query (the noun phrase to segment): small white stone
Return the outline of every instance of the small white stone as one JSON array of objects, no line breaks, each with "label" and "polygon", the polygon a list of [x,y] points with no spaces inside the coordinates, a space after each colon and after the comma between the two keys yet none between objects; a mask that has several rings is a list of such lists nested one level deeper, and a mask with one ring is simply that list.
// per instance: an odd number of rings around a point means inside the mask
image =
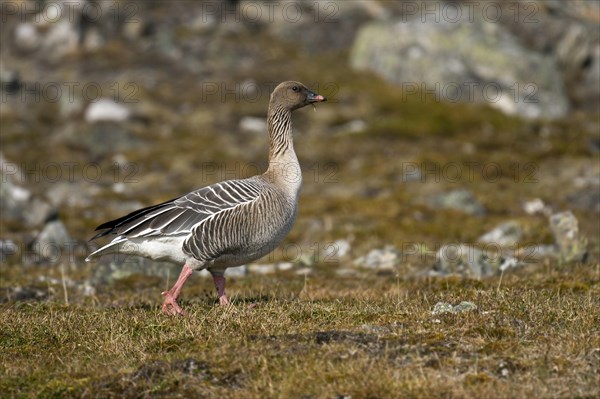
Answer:
[{"label": "small white stone", "polygon": [[16,26],[14,33],[14,37],[15,45],[20,49],[24,51],[32,51],[36,49],[40,44],[40,37],[35,26],[31,23],[26,22],[20,24]]},{"label": "small white stone", "polygon": [[48,32],[45,34],[43,46],[48,58],[55,61],[60,59],[64,56],[77,50],[79,43],[79,34],[74,24],[71,24],[68,20],[64,19],[50,25]]},{"label": "small white stone", "polygon": [[344,257],[350,253],[350,243],[346,240],[336,240],[331,244],[326,246],[323,252],[323,256],[325,260],[338,260]]},{"label": "small white stone", "polygon": [[293,264],[290,262],[278,262],[276,265],[278,271],[285,271],[290,270],[293,268]]},{"label": "small white stone", "polygon": [[126,189],[126,187],[125,183],[122,182],[118,182],[118,183],[113,184],[112,188],[113,192],[118,193],[124,193]]},{"label": "small white stone", "polygon": [[129,108],[122,104],[118,103],[111,99],[103,98],[90,104],[86,111],[85,118],[86,122],[91,123],[102,121],[108,121],[121,122],[127,120],[131,114]]},{"label": "small white stone", "polygon": [[517,221],[507,221],[497,226],[492,230],[478,238],[479,242],[503,246],[509,246],[516,245],[522,239],[523,233],[521,226]]},{"label": "small white stone", "polygon": [[13,199],[18,202],[23,202],[28,200],[31,196],[31,192],[28,190],[22,187],[14,185],[15,186],[11,186],[11,194]]},{"label": "small white stone", "polygon": [[517,259],[513,257],[507,257],[500,265],[500,269],[501,271],[505,271],[509,269],[518,267],[519,263]]},{"label": "small white stone", "polygon": [[239,129],[242,131],[252,133],[256,133],[258,134],[266,132],[268,130],[266,121],[262,118],[246,116],[241,119],[239,123]]},{"label": "small white stone", "polygon": [[341,269],[337,269],[335,273],[339,276],[355,276],[359,274],[355,269],[347,268],[339,268]]},{"label": "small white stone", "polygon": [[248,271],[249,273],[258,274],[262,274],[262,275],[275,273],[276,269],[276,268],[274,264],[267,264],[263,265],[257,264],[253,264],[248,266]]},{"label": "small white stone", "polygon": [[86,297],[93,296],[96,294],[96,290],[94,286],[92,286],[88,281],[81,286],[80,285],[80,289],[82,293],[82,295]]},{"label": "small white stone", "polygon": [[368,125],[367,124],[364,120],[360,120],[356,119],[358,120],[353,120],[346,123],[337,127],[335,130],[340,133],[353,134],[362,132],[366,129]]},{"label": "small white stone", "polygon": [[530,215],[538,214],[539,213],[543,213],[546,207],[544,203],[541,199],[537,198],[536,199],[529,201],[528,201],[523,204],[523,208],[526,213]]},{"label": "small white stone", "polygon": [[393,270],[399,261],[398,252],[392,247],[388,246],[382,249],[376,249],[372,250],[365,256],[359,258],[354,261],[352,265],[365,268],[383,270]]},{"label": "small white stone", "polygon": [[296,271],[295,274],[298,275],[307,276],[313,273],[313,269],[308,267],[304,267],[306,268],[302,268]]},{"label": "small white stone", "polygon": [[210,272],[206,269],[205,269],[198,271],[198,275],[202,278],[211,278],[212,276]]},{"label": "small white stone", "polygon": [[226,269],[225,276],[228,277],[244,277],[247,273],[247,269],[246,265],[244,265],[237,267],[233,267]]}]

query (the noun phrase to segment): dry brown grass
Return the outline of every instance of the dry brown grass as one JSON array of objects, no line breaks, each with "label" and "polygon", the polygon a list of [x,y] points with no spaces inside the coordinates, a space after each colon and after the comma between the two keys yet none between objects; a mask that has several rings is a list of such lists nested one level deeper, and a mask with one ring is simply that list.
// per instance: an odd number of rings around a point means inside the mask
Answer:
[{"label": "dry brown grass", "polygon": [[[481,281],[446,278],[399,279],[393,276],[366,275],[356,278],[324,278],[330,272],[319,268],[308,280],[288,274],[231,281],[230,292],[235,299],[233,307],[217,308],[209,281],[195,278],[184,292],[183,302],[190,313],[186,318],[169,318],[159,313],[159,288],[146,284],[111,286],[89,299],[70,292],[71,305],[65,305],[59,297],[41,302],[6,302],[2,303],[0,340],[0,389],[3,397],[84,397],[88,398],[157,397],[260,398],[310,398],[473,397],[550,397],[596,397],[600,394],[599,265],[586,264],[560,268],[539,265],[533,269],[504,277],[499,289],[499,279]],[[474,302],[479,309],[465,314],[434,316],[430,313],[437,301],[456,303],[465,300]],[[25,282],[28,278],[9,274],[2,286],[7,287],[11,279]],[[253,310],[246,307],[251,301],[258,304]]]}]

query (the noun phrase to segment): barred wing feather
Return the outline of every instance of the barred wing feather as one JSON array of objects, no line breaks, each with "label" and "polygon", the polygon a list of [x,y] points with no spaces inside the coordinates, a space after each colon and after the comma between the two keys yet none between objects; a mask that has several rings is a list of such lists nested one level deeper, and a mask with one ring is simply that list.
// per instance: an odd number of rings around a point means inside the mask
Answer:
[{"label": "barred wing feather", "polygon": [[254,201],[259,197],[261,186],[258,180],[254,178],[240,180],[232,180],[219,183],[199,189],[181,197],[156,205],[138,210],[118,219],[100,225],[96,230],[106,230],[96,235],[93,239],[110,234],[115,234],[129,238],[176,235],[189,234],[193,228],[205,220],[222,212]]}]

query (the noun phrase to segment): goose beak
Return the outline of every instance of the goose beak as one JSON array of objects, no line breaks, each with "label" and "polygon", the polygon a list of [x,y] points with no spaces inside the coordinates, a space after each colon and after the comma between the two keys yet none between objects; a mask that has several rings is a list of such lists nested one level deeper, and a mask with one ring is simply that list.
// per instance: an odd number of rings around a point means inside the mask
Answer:
[{"label": "goose beak", "polygon": [[327,101],[327,98],[321,95],[317,94],[313,92],[309,92],[308,97],[308,99],[307,97],[309,103],[322,102]]}]

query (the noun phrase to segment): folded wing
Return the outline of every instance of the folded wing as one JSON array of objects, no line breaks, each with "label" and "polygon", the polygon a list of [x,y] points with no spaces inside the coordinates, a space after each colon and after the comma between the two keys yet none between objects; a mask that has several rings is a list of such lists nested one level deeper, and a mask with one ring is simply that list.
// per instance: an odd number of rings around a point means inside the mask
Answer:
[{"label": "folded wing", "polygon": [[114,234],[130,238],[177,235],[190,234],[193,228],[209,218],[229,209],[244,205],[256,200],[260,193],[260,183],[255,179],[250,179],[226,181],[202,188],[186,195],[163,203],[138,210],[120,218],[105,223],[97,227],[96,230],[103,230],[91,239],[91,240],[110,234]]}]

